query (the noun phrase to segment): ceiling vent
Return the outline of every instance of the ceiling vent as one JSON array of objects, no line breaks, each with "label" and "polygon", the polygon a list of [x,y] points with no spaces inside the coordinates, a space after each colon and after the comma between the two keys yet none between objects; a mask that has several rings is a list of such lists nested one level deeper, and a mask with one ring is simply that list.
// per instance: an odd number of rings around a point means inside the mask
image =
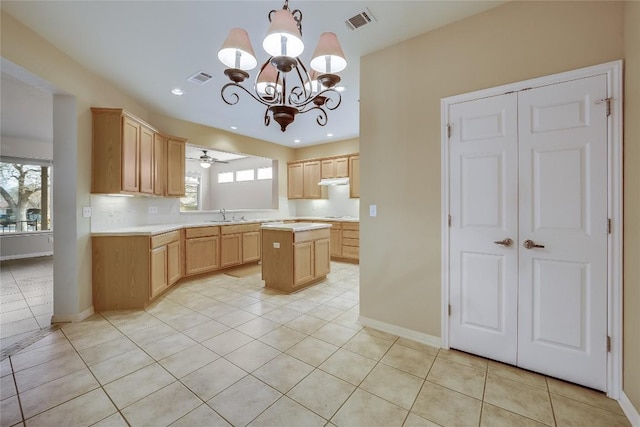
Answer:
[{"label": "ceiling vent", "polygon": [[350,18],[345,21],[348,28],[352,30],[355,30],[363,26],[376,21],[375,17],[371,13],[366,7],[365,10]]},{"label": "ceiling vent", "polygon": [[200,85],[202,85],[206,83],[213,78],[213,76],[204,72],[201,71],[193,75],[187,79],[187,81]]}]

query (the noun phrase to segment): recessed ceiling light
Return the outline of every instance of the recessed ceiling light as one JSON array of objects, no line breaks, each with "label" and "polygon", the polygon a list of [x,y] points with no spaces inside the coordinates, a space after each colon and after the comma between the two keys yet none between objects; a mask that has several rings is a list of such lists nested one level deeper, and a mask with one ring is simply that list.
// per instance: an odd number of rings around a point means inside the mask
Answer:
[{"label": "recessed ceiling light", "polygon": [[332,137],[335,136],[331,133],[328,133],[327,136],[328,137]]},{"label": "recessed ceiling light", "polygon": [[182,96],[184,93],[184,91],[179,88],[175,88],[171,90],[171,93],[178,96]]},{"label": "recessed ceiling light", "polygon": [[230,129],[233,130],[237,130],[238,129],[237,126],[230,126]]},{"label": "recessed ceiling light", "polygon": [[343,92],[347,90],[348,89],[344,86],[337,86],[336,85],[335,90],[339,92]]},{"label": "recessed ceiling light", "polygon": [[296,139],[295,138],[294,143],[299,143],[302,141],[300,139]]}]

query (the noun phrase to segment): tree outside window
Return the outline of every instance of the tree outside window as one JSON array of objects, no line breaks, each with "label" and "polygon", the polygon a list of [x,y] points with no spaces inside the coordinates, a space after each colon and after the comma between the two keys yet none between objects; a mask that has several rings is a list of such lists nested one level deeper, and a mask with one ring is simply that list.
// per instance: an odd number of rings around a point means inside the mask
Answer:
[{"label": "tree outside window", "polygon": [[29,232],[50,229],[50,179],[51,167],[46,165],[34,164],[35,162],[24,159],[3,159],[0,163],[0,213],[0,226],[1,232]]}]

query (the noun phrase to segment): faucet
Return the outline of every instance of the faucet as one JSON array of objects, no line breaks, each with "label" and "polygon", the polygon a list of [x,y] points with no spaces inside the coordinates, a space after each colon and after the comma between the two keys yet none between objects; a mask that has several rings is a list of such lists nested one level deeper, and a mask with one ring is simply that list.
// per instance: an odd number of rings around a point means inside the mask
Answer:
[{"label": "faucet", "polygon": [[220,210],[220,212],[222,216],[222,220],[225,221],[226,219],[226,211],[224,208]]}]

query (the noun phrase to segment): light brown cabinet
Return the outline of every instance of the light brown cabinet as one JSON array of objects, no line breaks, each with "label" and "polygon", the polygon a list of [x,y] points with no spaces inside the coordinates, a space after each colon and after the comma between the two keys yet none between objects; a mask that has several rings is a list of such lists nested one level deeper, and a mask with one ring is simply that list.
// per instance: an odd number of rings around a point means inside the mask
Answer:
[{"label": "light brown cabinet", "polygon": [[342,224],[342,258],[353,261],[359,261],[359,223],[346,222]]},{"label": "light brown cabinet", "polygon": [[359,160],[359,156],[350,156],[349,159],[349,167],[350,189],[350,198],[360,198],[360,179]]},{"label": "light brown cabinet", "polygon": [[340,258],[342,255],[342,232],[339,222],[338,224],[334,224],[330,230],[330,254],[332,258]]},{"label": "light brown cabinet", "polygon": [[322,167],[322,171],[321,175],[322,179],[341,178],[349,176],[349,162],[348,157],[343,157],[339,158],[333,158],[323,159],[321,162]]},{"label": "light brown cabinet", "polygon": [[185,147],[186,140],[175,137],[165,137],[141,120],[121,109],[92,108],[92,193],[101,194],[140,194],[177,197],[184,195]]},{"label": "light brown cabinet", "polygon": [[304,197],[306,199],[318,199],[322,198],[322,187],[318,185],[318,184],[321,179],[321,165],[320,161],[312,161],[310,162],[304,162],[303,167],[304,175],[303,179]]},{"label": "light brown cabinet", "polygon": [[168,137],[166,145],[167,154],[166,158],[167,162],[166,173],[166,195],[174,197],[183,197],[185,194],[185,148],[186,140],[172,137]]},{"label": "light brown cabinet", "polygon": [[277,289],[286,292],[292,292],[313,284],[325,278],[330,270],[330,238],[329,228],[316,229],[305,231],[297,231],[283,227],[280,229],[273,229],[263,228],[262,233],[262,275],[266,287]]},{"label": "light brown cabinet", "polygon": [[212,271],[220,268],[220,237],[219,239],[220,228],[215,225],[210,227],[199,227],[187,228],[185,231],[185,270],[187,275],[197,274]]},{"label": "light brown cabinet", "polygon": [[350,197],[355,198],[359,197],[359,158],[357,154],[305,160],[293,162],[288,164],[288,199],[318,199],[327,198],[328,193],[326,187],[318,185],[319,181],[323,179],[342,178],[349,177],[351,187],[350,192]]},{"label": "light brown cabinet", "polygon": [[221,266],[222,268],[260,260],[260,224],[241,224],[237,225],[221,226]]},{"label": "light brown cabinet", "polygon": [[92,236],[92,245],[93,304],[95,311],[131,309],[142,309],[181,277],[182,256],[180,230],[151,236]]},{"label": "light brown cabinet", "polygon": [[298,163],[294,164],[288,164],[288,199],[300,199],[304,198],[304,189],[303,182],[304,176],[302,163]]}]

